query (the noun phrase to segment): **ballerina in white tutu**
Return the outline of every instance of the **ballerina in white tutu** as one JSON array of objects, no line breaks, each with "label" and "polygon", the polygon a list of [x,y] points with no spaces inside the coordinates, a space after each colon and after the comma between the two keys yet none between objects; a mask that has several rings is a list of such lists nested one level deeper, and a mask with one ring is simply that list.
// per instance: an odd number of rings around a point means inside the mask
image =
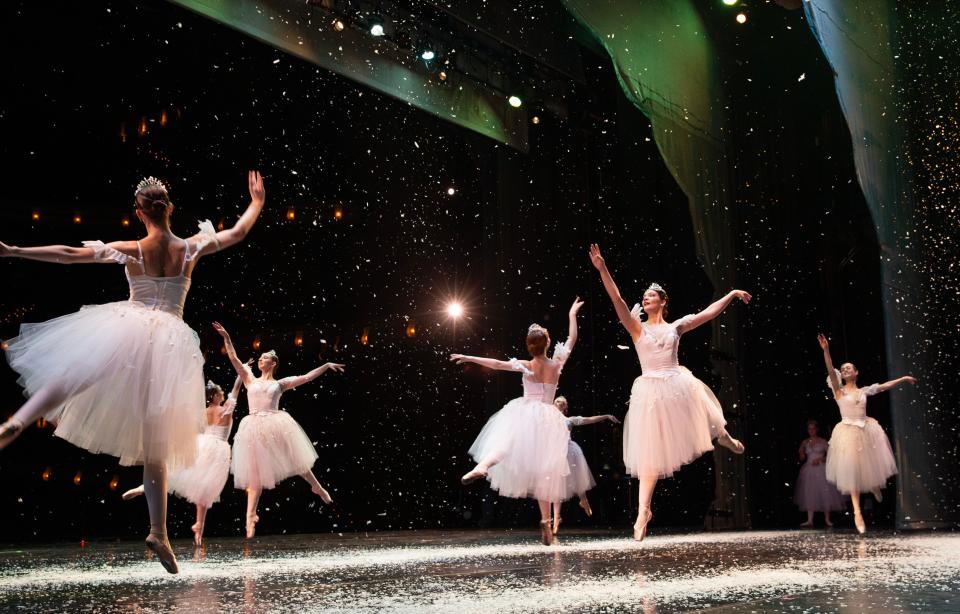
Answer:
[{"label": "ballerina in white tutu", "polygon": [[255,223],[264,205],[265,193],[260,174],[251,170],[247,176],[251,202],[233,227],[216,233],[210,221],[200,223],[200,232],[185,240],[174,235],[169,225],[173,207],[165,185],[152,177],[141,181],[135,192],[135,213],[148,232],[141,241],[87,242],[80,248],[58,245],[24,248],[0,244],[0,255],[60,263],[116,263],[124,265],[130,289],[130,300],[84,307],[78,312],[42,323],[21,325],[20,335],[8,342],[7,357],[29,399],[0,429],[0,448],[7,446],[26,426],[42,415],[57,426],[54,434],[92,452],[118,456],[122,465],[143,465],[145,490],[150,518],[150,532],[146,542],[169,573],[178,573],[177,564],[166,532],[167,470],[192,465],[197,455],[196,435],[203,428],[197,409],[204,406],[203,358],[196,333],[182,321],[184,303],[198,258],[241,242]]},{"label": "ballerina in white tutu", "polygon": [[829,444],[826,462],[826,479],[837,487],[842,494],[849,494],[854,510],[854,520],[857,531],[861,534],[865,533],[866,526],[861,513],[859,496],[861,492],[871,492],[879,503],[882,499],[881,491],[889,477],[898,473],[891,446],[883,429],[875,419],[866,415],[867,397],[890,389],[904,383],[916,384],[917,379],[908,375],[880,384],[873,384],[864,388],[857,387],[858,370],[851,362],[842,364],[839,371],[834,368],[827,338],[820,333],[817,339],[822,350],[828,375],[827,382],[841,413],[841,422],[834,427]]},{"label": "ballerina in white tutu", "polygon": [[[201,546],[207,511],[217,502],[229,476],[231,455],[230,446],[227,442],[233,423],[233,414],[242,380],[238,376],[229,395],[224,397],[223,388],[211,381],[206,382],[205,430],[197,437],[198,455],[193,465],[171,472],[168,479],[168,491],[196,505],[196,522],[191,528],[196,546]],[[123,500],[129,500],[144,493],[144,485],[140,486],[122,493]]]},{"label": "ballerina in white tutu", "polygon": [[[568,445],[567,457],[569,468],[569,473],[566,479],[565,499],[576,495],[579,501],[579,505],[590,518],[593,512],[586,494],[596,484],[582,450],[578,444],[571,439]],[[564,416],[566,425],[569,431],[575,426],[583,426],[608,421],[615,425],[621,423],[614,415],[599,415],[587,417],[579,416],[568,417],[569,403],[565,396],[559,396],[554,400],[554,404]],[[558,532],[562,519],[560,514],[563,501],[553,502],[553,524],[552,531],[555,536]]]},{"label": "ballerina in white tutu", "polygon": [[[681,335],[717,317],[736,298],[748,304],[752,295],[742,290],[733,290],[697,314],[690,314],[672,322],[666,322],[668,299],[666,290],[654,283],[644,292],[642,303],[629,310],[606,266],[598,245],[590,246],[590,260],[599,271],[604,286],[613,303],[621,323],[630,334],[641,364],[642,374],[634,381],[628,411],[624,421],[624,461],[628,474],[639,478],[638,517],[634,527],[634,538],[641,541],[653,516],[650,508],[654,489],[658,480],[667,477],[713,448],[712,440],[738,454],[745,452],[743,444],[728,434],[720,404],[711,390],[678,362],[678,348]],[[646,322],[640,319],[641,312],[647,315]]]},{"label": "ballerina in white tutu", "polygon": [[318,456],[310,439],[296,421],[285,411],[280,410],[279,404],[282,393],[312,381],[329,370],[343,372],[344,364],[326,363],[303,375],[276,379],[274,375],[279,365],[279,358],[274,351],[263,353],[257,361],[260,377],[255,377],[250,367],[239,360],[228,332],[218,323],[213,323],[214,328],[223,337],[227,354],[247,390],[249,414],[242,419],[234,439],[231,469],[235,487],[247,490],[246,538],[253,538],[258,520],[257,507],[263,489],[272,489],[282,480],[298,475],[308,482],[312,491],[327,505],[333,500],[312,472],[312,467]]},{"label": "ballerina in white tutu", "polygon": [[538,501],[541,517],[540,525],[543,544],[550,545],[553,541],[550,517],[551,502],[564,500],[569,470],[567,459],[569,435],[565,420],[553,404],[560,374],[576,343],[578,334],[576,316],[583,303],[578,296],[569,310],[569,335],[567,341],[556,345],[551,359],[546,356],[550,341],[548,330],[536,324],[530,326],[525,340],[531,360],[511,359],[507,361],[452,353],[450,360],[458,364],[473,363],[489,369],[521,372],[524,396],[512,400],[490,418],[469,450],[470,456],[479,464],[461,478],[464,485],[486,476],[492,488],[504,496],[514,498],[533,498]]},{"label": "ballerina in white tutu", "polygon": [[814,419],[807,422],[808,437],[801,444],[798,452],[800,460],[803,464],[799,473],[795,490],[794,501],[801,511],[806,511],[808,519],[799,526],[806,529],[813,526],[815,512],[823,512],[825,525],[832,528],[831,511],[839,511],[844,509],[843,498],[835,486],[827,481],[825,467],[826,458],[829,447],[828,442],[818,435],[819,424]]}]

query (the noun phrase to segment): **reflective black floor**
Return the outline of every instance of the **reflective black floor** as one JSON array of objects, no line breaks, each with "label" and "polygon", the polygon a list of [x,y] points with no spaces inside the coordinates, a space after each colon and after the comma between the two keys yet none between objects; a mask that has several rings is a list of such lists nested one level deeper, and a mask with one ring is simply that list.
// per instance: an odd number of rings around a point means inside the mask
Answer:
[{"label": "reflective black floor", "polygon": [[264,536],[248,542],[233,538],[214,538],[200,551],[182,542],[174,544],[181,561],[181,575],[170,576],[154,561],[148,561],[139,542],[0,550],[0,610],[112,612],[292,612],[454,612],[458,614],[510,612],[887,612],[960,612],[960,534],[901,535],[873,533],[861,538],[851,533],[800,532],[748,532],[652,536],[639,545],[620,533],[572,532],[551,548],[539,545],[532,532],[448,532],[438,531],[344,535]]}]

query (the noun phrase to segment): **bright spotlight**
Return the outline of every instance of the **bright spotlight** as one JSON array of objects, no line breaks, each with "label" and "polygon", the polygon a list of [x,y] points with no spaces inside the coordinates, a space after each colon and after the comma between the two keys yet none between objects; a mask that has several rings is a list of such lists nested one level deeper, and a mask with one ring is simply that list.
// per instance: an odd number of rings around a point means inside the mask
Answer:
[{"label": "bright spotlight", "polygon": [[450,187],[447,189],[447,193],[449,196],[453,196],[456,192],[455,188],[454,187]]},{"label": "bright spotlight", "polygon": [[455,319],[460,317],[463,315],[464,309],[461,303],[457,302],[452,302],[448,304],[446,309],[447,313],[450,317]]},{"label": "bright spotlight", "polygon": [[431,50],[426,50],[422,52],[421,57],[423,60],[428,61],[433,60],[435,57],[435,52]]},{"label": "bright spotlight", "polygon": [[723,4],[727,6],[735,6],[738,2],[738,0],[722,0]]},{"label": "bright spotlight", "polygon": [[370,30],[370,34],[375,37],[380,37],[385,34],[383,25],[380,23],[372,23]]},{"label": "bright spotlight", "polygon": [[746,14],[741,12],[742,13],[740,13],[736,15],[736,19],[737,23],[742,24],[746,23],[747,22],[747,18]]},{"label": "bright spotlight", "polygon": [[518,108],[522,105],[522,100],[518,96],[512,95],[508,98],[508,102],[511,107]]}]

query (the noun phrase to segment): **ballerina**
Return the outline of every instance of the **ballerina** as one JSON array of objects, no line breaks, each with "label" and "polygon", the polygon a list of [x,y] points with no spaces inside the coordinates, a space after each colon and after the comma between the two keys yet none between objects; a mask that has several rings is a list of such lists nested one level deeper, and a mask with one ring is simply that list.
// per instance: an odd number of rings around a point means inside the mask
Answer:
[{"label": "ballerina", "polygon": [[[206,388],[205,430],[197,437],[198,452],[196,462],[189,467],[169,473],[168,492],[177,495],[196,505],[196,522],[191,528],[196,546],[201,546],[207,511],[217,502],[229,476],[231,456],[230,446],[227,442],[233,423],[233,414],[242,380],[238,375],[229,394],[225,399],[223,389],[212,381],[207,381]],[[144,485],[123,492],[122,499],[129,500],[144,493]]]},{"label": "ballerina", "polygon": [[227,354],[247,390],[249,414],[242,419],[234,438],[232,466],[235,488],[247,490],[246,538],[253,538],[258,520],[257,507],[263,489],[272,489],[284,479],[298,475],[308,482],[312,491],[326,504],[333,503],[330,495],[319,482],[312,471],[312,467],[318,456],[309,438],[296,421],[285,411],[280,411],[279,402],[283,393],[312,381],[329,370],[343,372],[344,364],[326,363],[303,375],[275,380],[275,373],[279,365],[279,359],[275,351],[263,353],[257,361],[260,377],[254,377],[251,367],[239,361],[229,333],[217,322],[212,325],[223,338]]},{"label": "ballerina", "polygon": [[842,496],[833,484],[827,481],[825,469],[825,461],[829,446],[827,441],[819,437],[818,430],[819,426],[817,420],[809,420],[807,424],[808,438],[801,443],[798,454],[800,461],[804,463],[799,471],[795,492],[794,501],[801,511],[806,511],[808,519],[799,526],[803,528],[813,527],[814,512],[823,511],[825,525],[832,528],[831,511],[842,511],[844,507]]},{"label": "ballerina", "polygon": [[[717,317],[736,298],[747,304],[753,297],[743,290],[733,290],[697,314],[690,314],[672,322],[666,322],[668,299],[666,291],[658,284],[653,284],[644,292],[642,303],[629,310],[607,268],[597,244],[590,246],[590,260],[598,271],[622,325],[630,334],[641,364],[642,373],[633,384],[628,412],[624,420],[624,461],[628,474],[639,478],[638,517],[634,527],[634,539],[642,542],[652,515],[650,508],[657,480],[667,477],[713,448],[713,440],[737,454],[744,453],[744,446],[727,432],[721,406],[712,391],[677,361],[680,336]],[[641,311],[647,314],[647,321],[640,321]]]},{"label": "ballerina", "polygon": [[139,182],[135,192],[135,214],[145,227],[147,236],[140,241],[86,242],[81,248],[58,245],[24,248],[0,244],[0,256],[63,263],[118,263],[124,265],[130,289],[129,301],[83,307],[79,312],[37,324],[22,324],[19,336],[8,342],[7,357],[29,399],[0,429],[0,449],[6,446],[40,415],[58,426],[54,434],[82,448],[119,457],[121,465],[142,465],[151,529],[145,543],[169,573],[178,573],[178,565],[166,534],[167,470],[192,465],[197,455],[196,434],[203,428],[196,410],[204,404],[203,358],[196,333],[182,321],[183,307],[198,258],[240,243],[248,234],[263,208],[266,193],[259,172],[248,172],[249,205],[232,228],[216,232],[209,221],[201,222],[199,233],[185,240],[174,235],[169,227],[173,206],[163,182],[151,177]]},{"label": "ballerina", "polygon": [[862,516],[859,496],[861,492],[871,492],[878,502],[882,501],[881,489],[889,478],[898,472],[889,440],[877,420],[866,415],[867,397],[883,392],[905,383],[916,384],[916,378],[908,375],[880,384],[873,384],[865,388],[857,388],[858,369],[850,362],[842,364],[839,371],[834,368],[827,338],[821,333],[818,337],[828,375],[827,382],[841,413],[841,422],[834,427],[829,443],[826,461],[826,479],[837,487],[841,494],[850,495],[854,511],[854,521],[859,534],[866,533],[866,526]]},{"label": "ballerina", "polygon": [[[566,498],[574,495],[578,496],[579,504],[589,518],[593,513],[586,492],[596,484],[582,450],[578,444],[570,439],[568,446],[567,458],[570,472],[566,480]],[[599,415],[587,417],[578,416],[568,417],[569,403],[565,396],[557,396],[553,403],[564,416],[566,425],[569,431],[575,426],[583,426],[608,421],[615,425],[621,423],[614,415]],[[553,520],[552,533],[557,535],[562,519],[560,513],[562,501],[553,502]]]},{"label": "ballerina", "polygon": [[490,487],[503,496],[514,498],[533,498],[537,500],[541,514],[540,529],[544,546],[553,543],[550,515],[551,501],[563,501],[569,469],[567,458],[569,434],[564,418],[552,404],[561,372],[576,343],[578,334],[576,316],[583,303],[577,296],[569,310],[569,334],[566,342],[556,344],[552,358],[545,357],[550,341],[548,330],[536,324],[530,326],[525,340],[531,359],[522,361],[514,358],[507,361],[452,353],[450,360],[458,364],[473,363],[490,369],[521,372],[524,395],[509,402],[489,419],[468,451],[477,464],[475,468],[463,476],[461,481],[465,485],[485,476],[490,482]]}]

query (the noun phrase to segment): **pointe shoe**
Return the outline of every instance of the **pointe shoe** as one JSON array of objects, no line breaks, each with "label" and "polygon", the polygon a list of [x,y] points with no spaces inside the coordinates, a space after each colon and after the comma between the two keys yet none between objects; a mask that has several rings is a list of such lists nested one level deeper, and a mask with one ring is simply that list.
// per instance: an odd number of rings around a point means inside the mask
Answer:
[{"label": "pointe shoe", "polygon": [[540,521],[541,535],[541,540],[544,545],[549,546],[553,543],[554,536],[551,527],[551,521],[548,519]]},{"label": "pointe shoe", "polygon": [[586,498],[580,498],[579,505],[584,511],[588,517],[592,517],[593,513],[592,509],[589,502]]},{"label": "pointe shoe", "polygon": [[652,512],[647,508],[640,508],[638,515],[638,518],[633,528],[633,538],[637,541],[643,541],[647,531],[648,524],[652,520],[653,516]]},{"label": "pointe shoe", "polygon": [[813,527],[813,522],[811,521],[807,521],[800,524],[800,528],[809,528]]},{"label": "pointe shoe", "polygon": [[461,478],[461,482],[463,485],[467,485],[477,480],[478,479],[485,478],[487,474],[486,470],[482,469],[479,465],[466,474]]},{"label": "pointe shoe", "polygon": [[728,449],[735,454],[743,454],[745,451],[745,446],[738,440],[732,437],[726,432],[717,437],[717,443],[722,446]]},{"label": "pointe shoe", "polygon": [[0,426],[0,451],[8,445],[22,433],[24,425],[21,421],[14,418],[10,418]]},{"label": "pointe shoe", "polygon": [[871,493],[874,497],[877,502],[882,502],[883,499],[881,491],[878,487],[877,489],[872,490]]},{"label": "pointe shoe", "polygon": [[173,552],[166,535],[161,535],[150,533],[145,541],[146,545],[156,556],[166,571],[172,574],[177,574],[179,570],[176,558]]},{"label": "pointe shoe", "polygon": [[857,513],[855,516],[854,521],[856,529],[859,534],[865,534],[866,530],[866,525],[861,514]]},{"label": "pointe shoe", "polygon": [[249,516],[248,514],[246,522],[246,539],[252,539],[255,534],[255,528],[256,524],[259,520],[259,517],[257,515]]},{"label": "pointe shoe", "polygon": [[196,523],[190,528],[194,534],[194,542],[195,546],[202,546],[202,542],[203,526],[198,523]]},{"label": "pointe shoe", "polygon": [[315,488],[311,486],[311,490],[314,494],[318,495],[325,504],[329,505],[333,503],[332,499],[327,490],[321,486]]},{"label": "pointe shoe", "polygon": [[144,494],[144,488],[141,484],[141,486],[125,491],[122,495],[122,500],[126,501],[132,499],[136,497]]},{"label": "pointe shoe", "polygon": [[552,534],[555,536],[558,532],[563,518],[558,515],[554,517],[553,521],[552,530]]}]

